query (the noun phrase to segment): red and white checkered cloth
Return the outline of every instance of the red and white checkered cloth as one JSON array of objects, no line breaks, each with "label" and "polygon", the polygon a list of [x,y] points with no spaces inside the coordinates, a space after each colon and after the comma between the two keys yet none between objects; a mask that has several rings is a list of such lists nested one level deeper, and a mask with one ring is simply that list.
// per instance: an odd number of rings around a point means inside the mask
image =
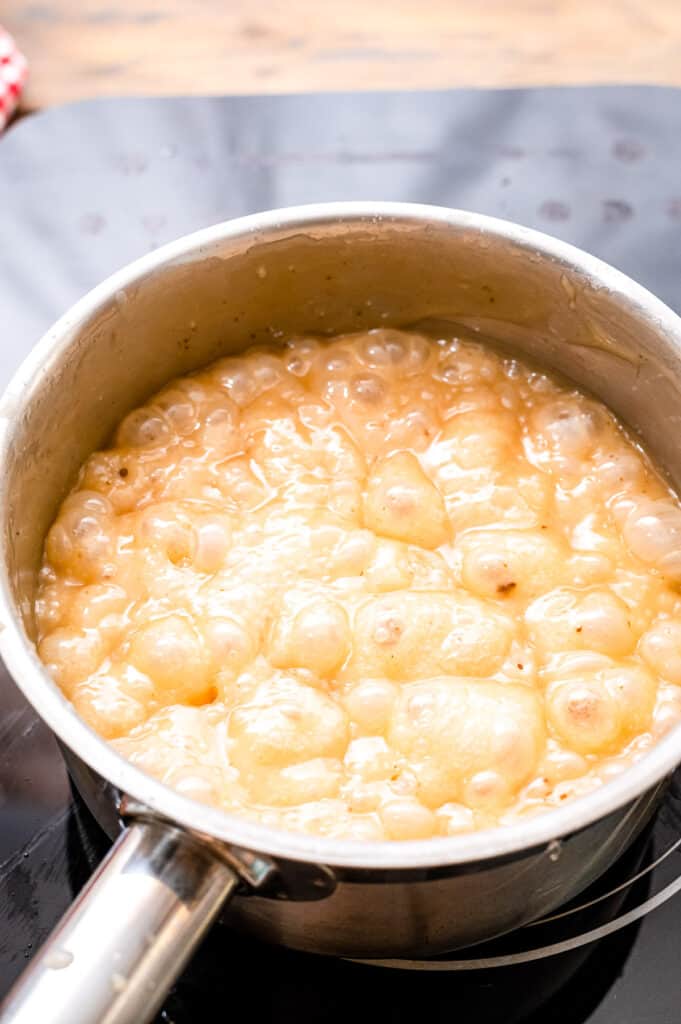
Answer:
[{"label": "red and white checkered cloth", "polygon": [[28,70],[27,61],[16,45],[12,37],[0,25],[0,133],[4,129],[19,102],[20,96],[27,77]]}]

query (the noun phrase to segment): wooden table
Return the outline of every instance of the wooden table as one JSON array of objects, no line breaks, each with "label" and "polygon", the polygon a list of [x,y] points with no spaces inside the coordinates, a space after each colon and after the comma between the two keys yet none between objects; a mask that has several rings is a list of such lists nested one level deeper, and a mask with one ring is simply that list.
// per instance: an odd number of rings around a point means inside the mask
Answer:
[{"label": "wooden table", "polygon": [[94,96],[131,94],[250,93],[356,89],[437,88],[455,86],[622,82],[681,84],[681,0],[258,0],[3,0],[0,19],[15,36],[29,58],[32,72],[24,109],[33,109]]}]

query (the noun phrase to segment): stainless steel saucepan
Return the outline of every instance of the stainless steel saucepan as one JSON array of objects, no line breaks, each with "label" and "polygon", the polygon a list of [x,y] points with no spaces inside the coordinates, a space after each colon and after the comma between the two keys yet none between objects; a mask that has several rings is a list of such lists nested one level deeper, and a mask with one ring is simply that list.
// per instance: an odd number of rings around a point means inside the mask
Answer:
[{"label": "stainless steel saucepan", "polygon": [[253,343],[270,342],[304,332],[330,334],[381,325],[455,331],[458,324],[504,342],[574,379],[608,403],[641,437],[675,484],[681,484],[681,320],[651,294],[602,262],[543,234],[474,214],[416,205],[341,203],[276,211],[222,224],[179,240],[133,263],[88,294],[47,333],[15,376],[0,406],[0,652],[19,687],[57,736],[76,785],[116,845],[12,991],[0,1016],[4,1024],[143,1024],[153,1016],[169,987],[216,918],[287,946],[329,954],[362,957],[425,955],[490,938],[551,910],[583,889],[619,856],[650,817],[667,778],[681,758],[681,733],[677,728],[632,768],[591,794],[519,825],[456,837],[393,843],[339,841],[269,829],[183,798],[126,762],[80,720],[38,661],[33,642],[32,601],[45,532],[84,458],[106,442],[119,418],[169,379]]}]

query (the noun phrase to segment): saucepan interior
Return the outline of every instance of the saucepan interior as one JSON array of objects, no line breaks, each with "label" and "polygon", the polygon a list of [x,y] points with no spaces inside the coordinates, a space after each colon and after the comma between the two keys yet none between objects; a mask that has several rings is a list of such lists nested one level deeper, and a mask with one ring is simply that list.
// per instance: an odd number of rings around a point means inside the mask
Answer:
[{"label": "saucepan interior", "polygon": [[[296,861],[314,860],[351,871],[414,871],[474,864],[544,845],[637,804],[681,761],[681,735],[676,730],[622,776],[588,796],[524,824],[467,836],[405,843],[359,843],[325,840],[268,829],[190,802],[128,765],[77,719],[34,655],[31,606],[45,531],[86,455],[106,442],[119,418],[169,379],[253,344],[277,344],[299,333],[333,334],[379,326],[413,326],[443,334],[463,325],[561,372],[607,402],[641,437],[674,484],[681,485],[681,448],[677,435],[681,397],[681,321],[650,294],[604,264],[544,235],[474,214],[408,205],[371,203],[312,206],[259,215],[208,229],[150,254],[99,286],[59,321],[32,353],[11,385],[0,412],[0,496],[1,651],[16,680],[63,743],[100,776],[168,818],[225,841]],[[597,869],[593,865],[574,885],[585,884]]]}]

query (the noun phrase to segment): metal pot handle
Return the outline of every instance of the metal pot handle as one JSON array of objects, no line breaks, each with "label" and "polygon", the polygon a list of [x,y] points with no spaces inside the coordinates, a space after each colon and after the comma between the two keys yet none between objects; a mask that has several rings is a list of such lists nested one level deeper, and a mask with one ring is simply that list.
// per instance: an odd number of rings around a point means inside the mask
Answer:
[{"label": "metal pot handle", "polygon": [[0,1010],[1,1024],[36,1024],[37,1020],[58,1024],[145,1024],[153,1018],[167,993],[239,881],[237,873],[208,846],[179,829],[155,820],[133,822],[121,835],[116,844],[9,993]]}]

